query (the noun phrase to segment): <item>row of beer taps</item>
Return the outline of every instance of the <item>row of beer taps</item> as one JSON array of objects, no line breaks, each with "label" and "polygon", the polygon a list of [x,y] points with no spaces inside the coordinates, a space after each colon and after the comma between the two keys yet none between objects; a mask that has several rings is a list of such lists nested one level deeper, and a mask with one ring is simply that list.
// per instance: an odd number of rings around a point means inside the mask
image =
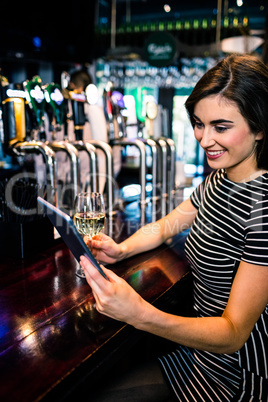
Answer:
[{"label": "row of beer taps", "polygon": [[[151,219],[154,222],[159,216],[159,209],[161,218],[173,209],[175,198],[175,175],[176,149],[174,141],[170,138],[164,137],[155,138],[154,135],[144,138],[142,129],[142,124],[137,124],[137,138],[133,139],[127,138],[126,127],[120,108],[113,100],[114,98],[111,85],[108,84],[107,89],[104,95],[105,99],[107,119],[109,121],[110,133],[109,137],[111,146],[127,147],[131,146],[137,148],[139,155],[139,178],[141,189],[140,199],[141,219],[142,225],[145,221],[146,217],[146,209],[148,202],[146,195],[146,174],[148,150],[151,157],[152,194],[150,200],[152,204]],[[119,138],[115,138],[114,133],[114,126],[112,123],[115,119],[118,126]],[[156,104],[152,104],[148,102],[145,109],[149,111],[156,108]],[[148,112],[146,116],[149,120],[153,120],[156,116]]]},{"label": "row of beer taps", "polygon": [[[12,155],[23,156],[27,154],[42,154],[46,166],[47,176],[51,190],[49,199],[58,207],[57,176],[57,169],[56,152],[64,152],[70,160],[71,181],[73,186],[73,198],[81,189],[80,176],[80,163],[79,152],[83,150],[89,155],[89,169],[92,178],[91,183],[91,191],[98,191],[97,168],[97,160],[96,147],[105,152],[107,168],[107,175],[113,177],[112,150],[108,144],[101,141],[83,142],[83,127],[86,121],[84,106],[86,99],[85,93],[80,94],[73,91],[64,90],[57,84],[42,85],[40,77],[36,76],[31,81],[27,81],[21,84],[9,84],[7,80],[1,80],[1,107],[4,133],[3,138],[3,144],[4,152]],[[69,141],[67,127],[70,114],[74,122],[75,140]],[[45,112],[49,119],[49,125],[53,136],[49,142],[45,129]],[[108,212],[112,211],[113,203],[113,193],[110,188],[108,192]],[[64,126],[64,140],[56,140],[57,132]],[[69,110],[70,105],[72,110]]]},{"label": "row of beer taps", "polygon": [[[65,152],[70,162],[70,171],[73,188],[73,198],[81,189],[80,159],[79,152],[84,151],[88,156],[91,181],[90,185],[92,191],[99,191],[97,149],[105,155],[106,171],[106,183],[105,190],[107,198],[107,213],[110,218],[115,214],[115,187],[113,153],[113,147],[125,148],[130,146],[137,148],[139,155],[140,206],[141,214],[141,224],[145,224],[148,199],[146,195],[146,190],[148,159],[148,151],[151,156],[152,198],[152,221],[157,220],[157,206],[160,202],[162,217],[173,209],[175,185],[175,167],[176,151],[174,141],[169,138],[143,138],[141,131],[137,129],[137,138],[131,139],[127,138],[126,122],[122,115],[122,106],[113,96],[113,86],[109,84],[103,94],[104,113],[106,118],[108,135],[108,143],[97,140],[84,141],[83,130],[86,122],[85,105],[90,100],[90,89],[94,91],[94,86],[81,93],[68,89],[54,83],[43,85],[40,77],[36,76],[31,80],[27,80],[21,84],[11,84],[4,77],[0,77],[0,101],[4,134],[1,140],[4,152],[11,155],[24,156],[28,154],[41,154],[45,163],[48,183],[51,189],[50,194],[50,200],[54,205],[59,206],[58,193],[58,180],[56,152]],[[73,121],[75,138],[74,142],[68,139],[68,124],[70,117]],[[48,141],[45,125],[45,116],[47,116],[52,137]],[[57,132],[63,128],[64,138],[57,141]]]}]

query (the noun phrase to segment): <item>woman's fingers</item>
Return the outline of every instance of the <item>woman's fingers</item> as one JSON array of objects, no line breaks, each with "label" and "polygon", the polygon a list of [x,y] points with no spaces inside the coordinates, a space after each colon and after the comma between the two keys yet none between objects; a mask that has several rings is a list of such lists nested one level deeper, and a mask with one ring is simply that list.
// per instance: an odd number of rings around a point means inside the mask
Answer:
[{"label": "woman's fingers", "polygon": [[[106,282],[108,281],[104,278],[103,277],[93,265],[85,256],[81,256],[80,259],[80,264],[83,269],[86,276],[91,282],[92,280],[96,283],[100,285],[102,284],[102,280]],[[103,266],[101,267],[104,269],[105,269]]]},{"label": "woman's fingers", "polygon": [[109,277],[110,281],[105,280],[92,264],[83,256],[81,256],[81,265],[84,270],[88,284],[91,286],[94,297],[96,301],[96,306],[98,311],[114,319],[130,323],[135,322],[141,314],[138,312],[141,305],[141,298],[127,282],[108,269],[102,267],[107,276]]},{"label": "woman's fingers", "polygon": [[108,236],[104,234],[99,234],[91,238],[88,236],[84,236],[84,240],[88,247],[91,251],[95,258],[99,261],[110,264],[114,264],[117,261],[118,251],[119,248],[117,243],[116,243]]}]

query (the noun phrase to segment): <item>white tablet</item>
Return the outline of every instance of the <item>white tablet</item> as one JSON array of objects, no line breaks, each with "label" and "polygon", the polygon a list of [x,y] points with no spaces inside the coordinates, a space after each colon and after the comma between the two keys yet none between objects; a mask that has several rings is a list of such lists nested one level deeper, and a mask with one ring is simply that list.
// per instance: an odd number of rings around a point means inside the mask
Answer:
[{"label": "white tablet", "polygon": [[54,226],[57,230],[68,247],[78,262],[80,261],[80,256],[83,255],[91,261],[94,266],[100,273],[105,279],[110,280],[109,279],[102,269],[85,243],[82,237],[79,233],[75,226],[71,217],[47,201],[42,198],[43,197],[38,196],[37,199],[40,205],[42,205],[44,211]]}]

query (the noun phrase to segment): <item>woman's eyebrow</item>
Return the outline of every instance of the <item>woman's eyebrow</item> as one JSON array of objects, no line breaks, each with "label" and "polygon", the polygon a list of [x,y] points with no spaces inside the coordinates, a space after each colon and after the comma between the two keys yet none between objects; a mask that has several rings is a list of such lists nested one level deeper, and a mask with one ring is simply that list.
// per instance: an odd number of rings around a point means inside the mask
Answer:
[{"label": "woman's eyebrow", "polygon": [[194,114],[192,115],[194,119],[200,121],[201,123],[201,119],[197,116]]},{"label": "woman's eyebrow", "polygon": [[[223,119],[218,119],[210,121],[210,124],[213,125],[224,123],[234,123],[234,122],[229,120]],[[202,121],[199,117],[194,114],[193,113],[193,117],[194,119],[200,121],[198,122],[202,122]]]},{"label": "woman's eyebrow", "polygon": [[212,125],[224,123],[232,123],[234,122],[229,120],[223,119],[216,119],[218,120],[213,120],[209,123]]}]

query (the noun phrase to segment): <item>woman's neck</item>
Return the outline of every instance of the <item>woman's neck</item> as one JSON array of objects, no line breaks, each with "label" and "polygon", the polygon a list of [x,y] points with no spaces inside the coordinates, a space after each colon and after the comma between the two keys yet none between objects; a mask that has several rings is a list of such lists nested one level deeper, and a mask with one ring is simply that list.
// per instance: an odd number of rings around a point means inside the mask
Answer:
[{"label": "woman's neck", "polygon": [[239,173],[230,171],[227,169],[226,168],[226,172],[228,179],[234,182],[239,183],[243,183],[251,181],[264,174],[267,173],[267,170],[261,169],[257,169],[253,171],[249,172],[241,171]]}]

